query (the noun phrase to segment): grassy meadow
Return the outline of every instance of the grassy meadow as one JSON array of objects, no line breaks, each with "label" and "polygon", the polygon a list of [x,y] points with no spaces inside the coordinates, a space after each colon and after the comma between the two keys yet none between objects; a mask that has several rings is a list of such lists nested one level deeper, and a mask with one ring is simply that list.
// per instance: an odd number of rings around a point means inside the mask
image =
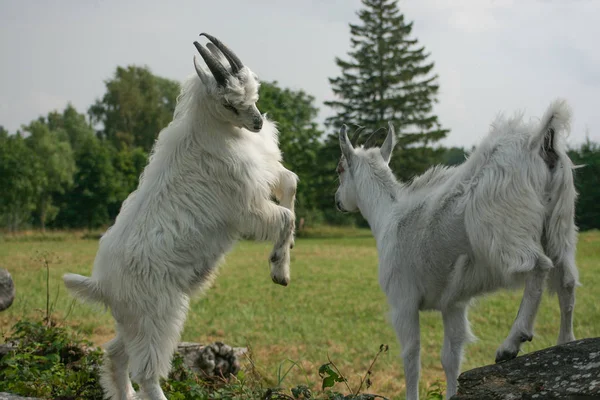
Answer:
[{"label": "grassy meadow", "polygon": [[[305,238],[298,238],[292,254],[292,283],[286,288],[271,283],[267,259],[271,245],[267,243],[241,242],[227,258],[213,287],[203,295],[193,299],[182,340],[204,343],[219,341],[236,346],[250,346],[253,351],[253,363],[270,384],[277,385],[286,371],[293,367],[280,384],[286,388],[305,383],[319,385],[318,368],[330,358],[347,378],[352,389],[356,389],[381,344],[389,344],[389,351],[380,355],[373,369],[371,392],[397,399],[402,397],[404,386],[400,350],[392,328],[386,319],[388,306],[377,282],[377,259],[375,243],[369,231],[326,229]],[[46,271],[42,257],[49,261],[49,285],[53,316],[58,322],[71,326],[99,346],[113,336],[113,324],[109,313],[73,301],[62,286],[61,275],[67,271],[89,275],[97,247],[97,239],[86,239],[81,233],[54,233],[42,236],[38,232],[16,236],[0,236],[0,267],[7,268],[15,280],[17,296],[12,307],[0,314],[0,334],[5,333],[21,318],[43,318],[46,305]],[[467,347],[462,370],[493,363],[496,349],[507,334],[519,306],[521,291],[499,293],[479,299],[469,312],[472,329],[479,340]],[[575,333],[577,338],[600,336],[600,303],[597,289],[600,285],[600,231],[581,233],[577,258],[583,286],[578,289],[575,313]],[[421,384],[423,392],[434,382],[445,380],[440,358],[443,331],[440,315],[432,312],[421,315],[422,373]],[[553,345],[558,334],[559,314],[557,298],[545,295],[538,315],[533,343],[524,343],[523,351],[528,352]]]}]

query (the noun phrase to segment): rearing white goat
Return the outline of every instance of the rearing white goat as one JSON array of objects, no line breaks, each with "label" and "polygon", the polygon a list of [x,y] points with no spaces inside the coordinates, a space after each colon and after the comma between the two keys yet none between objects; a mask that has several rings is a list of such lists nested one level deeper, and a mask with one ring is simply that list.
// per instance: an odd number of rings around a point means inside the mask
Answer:
[{"label": "rearing white goat", "polygon": [[[143,394],[151,400],[166,399],[159,385],[159,377],[166,377],[187,313],[190,294],[210,283],[217,267],[223,257],[241,236],[276,242],[270,257],[272,281],[285,286],[290,280],[289,262],[295,224],[294,207],[297,176],[282,166],[275,125],[262,116],[257,108],[259,82],[256,76],[230,49],[209,34],[202,34],[212,41],[205,46],[193,42],[212,74],[208,73],[194,56],[196,74],[184,81],[171,124],[161,131],[137,189],[126,199],[114,224],[101,239],[91,278],[69,273],[64,276],[65,285],[75,295],[89,301],[102,303],[109,307],[116,322],[116,337],[107,345],[101,383],[108,397],[114,399],[132,399],[134,395],[128,372],[139,385]],[[272,192],[282,206],[271,201]]]},{"label": "rearing white goat", "polygon": [[472,338],[467,317],[467,307],[473,296],[525,283],[525,290],[519,310],[508,336],[496,352],[496,362],[515,358],[523,341],[532,339],[535,316],[540,302],[544,281],[549,273],[549,289],[557,292],[561,313],[559,344],[574,340],[572,322],[578,273],[575,262],[576,232],[574,221],[574,205],[576,194],[573,182],[572,169],[560,131],[569,128],[570,110],[565,101],[554,101],[539,124],[524,124],[521,116],[506,120],[500,117],[493,125],[490,133],[462,165],[451,168],[436,166],[407,184],[398,183],[388,165],[394,145],[394,132],[392,124],[381,148],[354,148],[343,127],[339,135],[342,157],[338,167],[340,186],[335,195],[337,207],[343,211],[360,211],[368,221],[377,242],[379,261],[379,282],[387,297],[391,310],[392,322],[401,345],[408,400],[417,400],[420,369],[420,343],[419,310],[441,310],[444,327],[444,340],[441,360],[447,379],[447,398],[455,395],[464,343]]}]

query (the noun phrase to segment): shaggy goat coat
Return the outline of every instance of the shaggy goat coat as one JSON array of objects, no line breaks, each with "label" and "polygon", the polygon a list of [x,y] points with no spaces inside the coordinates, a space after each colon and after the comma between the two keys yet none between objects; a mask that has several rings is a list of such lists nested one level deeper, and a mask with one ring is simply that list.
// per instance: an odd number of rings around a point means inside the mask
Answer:
[{"label": "shaggy goat coat", "polygon": [[359,210],[368,221],[377,242],[379,261],[379,283],[386,295],[392,311],[391,318],[402,347],[408,400],[418,399],[420,356],[419,310],[435,309],[442,312],[445,332],[442,360],[447,379],[447,397],[455,393],[463,344],[473,338],[467,320],[467,306],[474,296],[526,283],[523,298],[517,317],[507,338],[497,351],[497,362],[515,357],[522,342],[532,338],[534,321],[546,277],[551,291],[557,292],[561,310],[561,321],[558,344],[573,340],[572,315],[574,304],[574,288],[578,283],[578,273],[575,262],[576,232],[574,221],[575,188],[573,182],[573,165],[567,154],[564,138],[559,134],[569,127],[570,110],[565,101],[554,101],[539,123],[524,123],[521,115],[508,119],[500,117],[495,121],[489,134],[460,167],[434,167],[408,184],[398,183],[388,165],[394,141],[392,128],[382,148],[353,148],[344,131],[339,135],[343,156],[340,165],[340,187],[335,196],[339,208],[351,211]]},{"label": "shaggy goat coat", "polygon": [[[91,278],[70,274],[65,275],[66,286],[78,297],[105,304],[111,311],[117,323],[117,340],[108,346],[111,354],[127,353],[121,359],[129,361],[134,380],[153,379],[157,373],[165,378],[185,319],[190,295],[200,287],[209,284],[219,262],[241,236],[251,236],[263,241],[273,235],[262,224],[249,222],[248,214],[263,212],[264,203],[270,201],[272,191],[285,177],[295,189],[296,178],[294,174],[282,175],[281,157],[275,124],[265,119],[261,132],[254,133],[213,118],[206,110],[205,88],[197,75],[193,75],[183,85],[172,123],[161,132],[136,190],[126,199],[114,224],[101,239]],[[233,104],[257,102],[258,83],[248,75],[250,70],[242,69],[238,87],[228,87],[225,93]],[[293,218],[292,210],[283,210],[289,213],[289,218]]]}]

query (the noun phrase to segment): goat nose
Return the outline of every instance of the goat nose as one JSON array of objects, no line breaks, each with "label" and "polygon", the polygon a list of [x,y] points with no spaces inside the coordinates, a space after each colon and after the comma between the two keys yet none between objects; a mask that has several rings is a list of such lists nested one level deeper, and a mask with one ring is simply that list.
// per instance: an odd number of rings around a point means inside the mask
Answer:
[{"label": "goat nose", "polygon": [[257,129],[261,129],[263,124],[263,122],[262,118],[255,118],[254,121],[254,128]]}]

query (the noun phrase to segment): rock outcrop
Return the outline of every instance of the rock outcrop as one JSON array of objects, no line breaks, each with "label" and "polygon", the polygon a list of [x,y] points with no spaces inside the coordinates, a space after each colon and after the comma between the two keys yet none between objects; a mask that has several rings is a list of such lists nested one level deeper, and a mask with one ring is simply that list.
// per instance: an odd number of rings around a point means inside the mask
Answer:
[{"label": "rock outcrop", "polygon": [[196,343],[182,342],[178,346],[177,352],[183,356],[185,364],[201,377],[206,378],[226,378],[232,375],[236,375],[240,369],[240,364],[238,358],[246,352],[247,348],[235,348],[219,342],[208,345],[201,345]]},{"label": "rock outcrop", "polygon": [[478,368],[462,373],[458,379],[459,385],[458,392],[451,400],[535,400],[552,399],[585,400],[600,399],[600,338],[584,339],[526,354],[511,360]]},{"label": "rock outcrop", "polygon": [[15,296],[15,288],[13,280],[10,274],[6,269],[0,268],[0,311],[3,311],[9,308],[12,304],[14,300]]}]

